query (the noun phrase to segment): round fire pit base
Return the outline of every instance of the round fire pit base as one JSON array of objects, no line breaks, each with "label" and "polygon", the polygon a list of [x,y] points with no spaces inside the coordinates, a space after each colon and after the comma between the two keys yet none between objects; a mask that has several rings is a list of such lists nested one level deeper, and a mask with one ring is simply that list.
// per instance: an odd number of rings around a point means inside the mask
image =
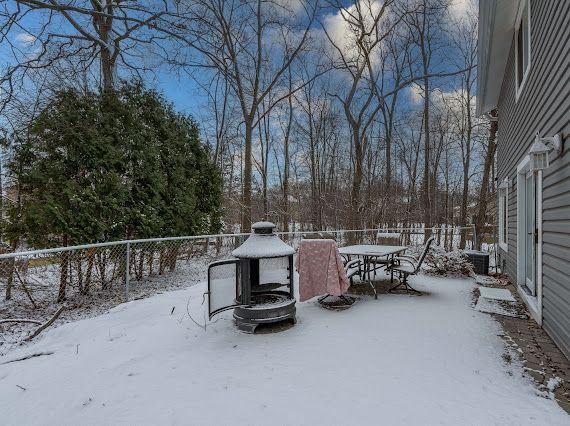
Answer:
[{"label": "round fire pit base", "polygon": [[268,303],[257,304],[250,306],[235,307],[233,315],[238,329],[247,333],[254,333],[256,328],[260,325],[280,322],[285,321],[289,321],[295,324],[297,319],[295,319],[296,313],[295,300],[278,293],[267,294]]}]

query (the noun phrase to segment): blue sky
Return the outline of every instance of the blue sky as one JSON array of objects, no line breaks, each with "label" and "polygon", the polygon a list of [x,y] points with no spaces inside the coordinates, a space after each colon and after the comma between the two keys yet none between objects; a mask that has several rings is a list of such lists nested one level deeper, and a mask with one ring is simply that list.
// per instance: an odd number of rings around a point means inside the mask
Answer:
[{"label": "blue sky", "polygon": [[[150,78],[149,82],[164,92],[165,96],[173,102],[180,110],[192,113],[196,113],[201,99],[203,100],[201,92],[194,81],[186,75],[182,74],[178,77],[175,72],[170,72],[165,69],[160,69],[160,78],[156,79]],[[21,22],[22,26],[22,30],[15,29],[12,33],[12,42],[23,51],[32,50],[36,48],[33,44],[28,41],[29,37],[25,32],[23,28],[31,28],[32,32],[38,28],[44,18],[41,14],[35,12],[30,14]],[[470,3],[475,4],[477,0],[452,0],[450,11],[450,15],[457,17],[464,13]],[[0,44],[0,64],[3,63],[11,62],[11,55],[7,44]],[[325,13],[319,19],[326,24],[334,25],[335,17],[332,13]],[[76,32],[63,20],[57,24],[59,25],[58,31],[65,32]],[[352,2],[347,0],[346,5],[349,6]],[[319,27],[317,23],[314,26]]]},{"label": "blue sky", "polygon": [[179,75],[166,70],[161,72],[160,79],[148,82],[164,94],[165,98],[174,104],[177,110],[195,116],[199,115],[200,108],[206,101],[204,94],[193,79],[185,75]]},{"label": "blue sky", "polygon": [[[207,102],[204,92],[193,79],[183,72],[179,73],[163,67],[152,75],[147,75],[147,84],[152,87],[162,92],[167,100],[173,103],[178,111],[190,114],[199,119],[201,114],[201,110]],[[23,30],[12,32],[12,41],[24,53],[28,51],[32,52],[37,47],[29,40],[29,36]],[[464,13],[470,2],[474,2],[476,0],[454,0],[450,11],[452,15],[459,16]],[[401,102],[405,103],[404,107],[415,108],[417,101],[417,96],[414,103],[414,98],[412,89],[407,89],[399,97]],[[36,28],[40,24],[41,18],[39,14],[32,14],[22,22],[23,27]],[[447,71],[452,68],[448,65],[440,65],[446,63],[448,51],[443,51],[437,54],[442,56],[432,61],[439,66],[438,71]],[[454,79],[440,79],[434,82],[435,86],[440,85],[444,91],[453,90],[456,83]],[[0,63],[12,62],[12,56],[6,44],[0,46]],[[336,17],[330,14],[321,16],[321,21],[333,25]],[[60,31],[74,31],[69,25],[63,22]],[[318,27],[319,23],[314,25]]]}]

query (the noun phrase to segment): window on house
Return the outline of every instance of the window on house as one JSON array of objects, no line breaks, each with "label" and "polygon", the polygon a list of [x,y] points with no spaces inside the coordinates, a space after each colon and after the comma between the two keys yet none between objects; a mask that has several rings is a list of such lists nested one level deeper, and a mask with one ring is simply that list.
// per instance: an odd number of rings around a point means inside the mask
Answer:
[{"label": "window on house", "polygon": [[504,184],[503,187],[499,189],[499,213],[498,217],[499,221],[499,245],[504,251],[508,251],[508,189]]},{"label": "window on house", "polygon": [[530,25],[529,0],[523,0],[523,8],[519,16],[519,20],[517,22],[515,38],[516,64],[517,94],[524,84],[526,76],[530,67]]}]

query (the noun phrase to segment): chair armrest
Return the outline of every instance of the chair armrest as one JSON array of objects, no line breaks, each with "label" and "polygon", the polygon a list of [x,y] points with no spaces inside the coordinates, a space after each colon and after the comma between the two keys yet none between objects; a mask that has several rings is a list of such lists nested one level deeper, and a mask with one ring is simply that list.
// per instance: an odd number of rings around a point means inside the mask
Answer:
[{"label": "chair armrest", "polygon": [[344,266],[347,277],[347,278],[352,279],[353,276],[361,276],[363,263],[362,259],[358,258],[350,261]]},{"label": "chair armrest", "polygon": [[407,258],[411,260],[416,262],[418,261],[418,257],[414,255],[405,254],[401,254],[397,257],[402,258]]},{"label": "chair armrest", "polygon": [[415,268],[413,269],[417,268],[417,262],[415,262],[408,258],[404,257],[395,257],[394,260],[395,261],[405,262],[409,264]]},{"label": "chair armrest", "polygon": [[363,262],[362,259],[357,258],[347,262],[344,266],[346,271],[348,269],[362,266]]}]

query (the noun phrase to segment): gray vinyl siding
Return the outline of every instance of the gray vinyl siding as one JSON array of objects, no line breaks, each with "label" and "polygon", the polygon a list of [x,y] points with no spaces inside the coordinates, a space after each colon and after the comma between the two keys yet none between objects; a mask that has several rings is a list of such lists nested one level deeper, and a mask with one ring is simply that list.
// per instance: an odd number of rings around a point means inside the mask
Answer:
[{"label": "gray vinyl siding", "polygon": [[509,219],[508,252],[500,252],[501,260],[505,262],[506,272],[515,282],[517,271],[517,213],[516,174],[517,166],[527,154],[537,131],[544,136],[551,136],[560,132],[564,141],[564,154],[555,160],[543,174],[543,327],[570,359],[570,1],[531,0],[531,66],[527,80],[517,102],[515,93],[514,38],[512,43],[499,100],[499,118],[497,155],[498,181],[502,182],[506,176],[509,180]]}]

